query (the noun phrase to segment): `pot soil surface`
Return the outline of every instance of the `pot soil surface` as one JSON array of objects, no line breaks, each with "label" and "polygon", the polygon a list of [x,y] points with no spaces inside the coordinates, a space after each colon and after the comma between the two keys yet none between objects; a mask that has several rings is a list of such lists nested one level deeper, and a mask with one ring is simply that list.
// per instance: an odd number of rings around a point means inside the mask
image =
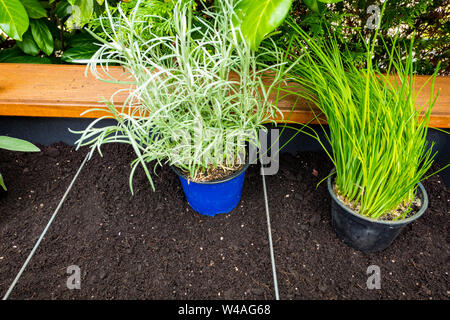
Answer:
[{"label": "pot soil surface", "polygon": [[[257,165],[252,165],[247,172],[241,204],[230,214],[207,217],[194,213],[185,200],[178,178],[169,167],[159,168],[155,180],[156,190],[154,194],[142,170],[136,172],[134,183],[135,197],[131,196],[128,185],[129,164],[135,157],[129,146],[110,145],[103,148],[104,159],[97,155],[87,163],[49,231],[10,297],[17,299],[273,299],[274,295],[261,176]],[[387,250],[372,254],[363,254],[348,247],[337,238],[331,227],[330,201],[325,182],[316,189],[316,184],[330,172],[332,165],[323,153],[300,153],[296,157],[282,154],[279,174],[266,177],[281,299],[449,299],[448,261],[449,247],[448,215],[450,192],[437,175],[424,182],[430,201],[429,209],[420,219],[408,226]],[[0,194],[0,295],[4,294],[16,275],[59,202],[85,156],[86,150],[75,152],[73,147],[62,144],[55,144],[36,154],[0,152],[0,168],[9,190]],[[367,267],[376,264],[381,268],[381,290],[367,290]],[[81,290],[67,290],[67,267],[77,264],[81,270]]]}]

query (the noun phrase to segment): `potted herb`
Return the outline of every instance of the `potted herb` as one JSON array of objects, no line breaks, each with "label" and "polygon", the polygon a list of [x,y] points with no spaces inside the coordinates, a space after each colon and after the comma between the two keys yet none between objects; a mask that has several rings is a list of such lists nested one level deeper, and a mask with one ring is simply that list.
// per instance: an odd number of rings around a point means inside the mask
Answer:
[{"label": "potted herb", "polygon": [[[332,201],[332,224],[338,236],[347,244],[359,250],[366,252],[383,250],[391,244],[403,227],[417,219],[426,211],[428,203],[427,194],[421,182],[432,165],[435,154],[426,139],[431,110],[436,100],[432,86],[432,97],[427,104],[417,108],[414,74],[412,46],[404,53],[398,49],[394,40],[392,46],[385,45],[390,55],[387,73],[381,73],[372,63],[375,41],[368,45],[364,65],[359,67],[346,53],[342,53],[334,36],[326,43],[319,43],[294,24],[297,34],[292,43],[292,48],[301,53],[301,57],[292,66],[292,79],[302,86],[296,93],[315,104],[325,116],[329,126],[329,134],[325,135],[332,148],[330,156],[335,168],[327,178],[328,188]],[[434,85],[435,73],[430,80]]]},{"label": "potted herb", "polygon": [[[93,153],[106,143],[129,143],[136,154],[136,159],[132,162],[129,183],[133,193],[132,179],[137,167],[141,164],[153,189],[154,185],[148,166],[171,165],[179,177],[189,203],[195,211],[207,215],[230,212],[240,201],[245,172],[248,167],[248,155],[245,147],[250,143],[258,144],[258,130],[265,130],[263,124],[272,120],[278,108],[269,101],[269,93],[281,77],[281,53],[275,48],[266,47],[258,52],[259,57],[268,56],[279,61],[269,66],[258,62],[254,48],[261,42],[263,35],[271,31],[266,24],[264,30],[259,30],[256,41],[246,41],[238,22],[246,17],[244,8],[237,14],[234,0],[218,1],[214,11],[206,9],[201,16],[193,16],[191,1],[179,1],[175,6],[172,20],[166,22],[172,24],[173,35],[164,36],[153,33],[151,24],[139,14],[140,0],[128,16],[118,7],[119,16],[112,17],[107,6],[109,38],[105,40],[97,37],[102,46],[89,62],[88,67],[97,78],[105,81],[129,84],[131,88],[125,105],[116,106],[112,100],[105,102],[109,115],[94,121],[82,132],[77,147],[90,145]],[[110,64],[121,65],[128,79],[120,82],[107,72]],[[99,128],[95,126],[104,118],[114,118],[118,124]],[[275,78],[270,86],[263,85],[263,78],[268,72]],[[272,5],[271,9],[280,22],[285,17]]]},{"label": "potted herb", "polygon": [[[22,152],[38,152],[41,150],[35,146],[31,143],[23,140],[11,137],[5,136],[0,136],[0,149]],[[3,189],[5,192],[7,189],[2,176],[0,172],[0,185]]]}]

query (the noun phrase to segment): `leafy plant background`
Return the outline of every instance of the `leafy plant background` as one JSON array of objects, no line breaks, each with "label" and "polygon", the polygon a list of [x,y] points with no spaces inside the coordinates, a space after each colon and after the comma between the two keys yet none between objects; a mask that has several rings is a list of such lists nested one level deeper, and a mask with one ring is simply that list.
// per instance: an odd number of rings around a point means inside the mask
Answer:
[{"label": "leafy plant background", "polygon": [[[95,41],[83,28],[87,26],[103,39],[107,32],[101,28],[100,21],[95,19],[104,15],[105,0],[0,0],[0,62],[49,63],[69,63],[79,59],[88,59],[97,49]],[[407,47],[414,31],[416,40],[414,46],[417,74],[432,74],[440,60],[441,62],[441,75],[450,75],[450,0],[388,0],[380,31],[380,35],[387,40],[392,37],[395,30],[400,27],[400,41]],[[331,0],[294,0],[289,16],[304,30],[318,38],[325,38],[327,28],[337,31],[341,45],[349,48],[356,61],[364,61],[364,42],[372,37],[374,31],[365,27],[370,15],[366,9],[371,5],[381,5],[380,1],[368,0],[344,0],[339,2]],[[160,19],[146,17],[148,23],[153,24],[153,32],[159,35],[172,34],[171,18],[174,2],[179,0],[146,0],[147,4],[140,13],[142,17],[152,15],[164,18]],[[273,36],[279,46],[285,48],[293,30],[285,23],[278,28],[278,35]],[[108,0],[111,7],[119,3],[126,14],[136,5],[138,0]],[[389,58],[381,44],[375,51],[375,59],[381,68]],[[200,15],[203,6],[212,6],[215,0],[196,0],[194,14]],[[322,2],[338,2],[328,4]],[[13,13],[7,14],[8,10]]]},{"label": "leafy plant background", "polygon": [[[429,75],[433,73],[440,60],[441,64],[439,75],[450,75],[450,0],[390,0],[386,2],[386,7],[380,28],[379,35],[388,42],[393,38],[398,29],[399,35],[398,43],[408,49],[414,32],[415,38],[413,51],[415,60],[416,73]],[[366,27],[367,22],[371,15],[366,9],[371,5],[383,6],[380,1],[368,0],[346,0],[332,4],[325,4],[317,2],[316,10],[309,4],[310,0],[306,1],[295,0],[291,9],[290,16],[301,28],[320,40],[325,39],[327,28],[336,32],[342,47],[348,47],[356,61],[364,61],[364,54],[365,50],[363,41],[368,42],[374,35],[373,30]],[[381,69],[386,66],[389,56],[381,42],[375,49],[375,61]],[[286,22],[279,29],[280,34],[277,38],[278,45],[285,48],[293,30]],[[404,54],[405,58],[407,54],[406,48]]]},{"label": "leafy plant background", "polygon": [[[0,62],[35,63],[60,63],[69,62],[74,55],[89,58],[95,50],[94,39],[82,30],[85,25],[104,11],[104,0],[49,0],[45,1],[31,0],[0,0]],[[110,1],[111,4],[119,1]]]}]

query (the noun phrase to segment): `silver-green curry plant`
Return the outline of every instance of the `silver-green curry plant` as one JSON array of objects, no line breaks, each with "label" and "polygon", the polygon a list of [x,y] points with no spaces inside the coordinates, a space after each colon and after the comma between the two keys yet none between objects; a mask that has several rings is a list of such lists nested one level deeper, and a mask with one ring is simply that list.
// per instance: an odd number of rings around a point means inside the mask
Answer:
[{"label": "silver-green curry plant", "polygon": [[[212,167],[231,171],[236,161],[236,157],[245,147],[246,143],[257,140],[259,130],[266,130],[263,124],[272,120],[278,111],[276,104],[269,100],[269,94],[281,79],[284,66],[282,54],[275,45],[261,47],[258,53],[254,50],[265,35],[282,22],[289,8],[285,6],[278,8],[276,1],[257,1],[266,4],[260,16],[254,16],[248,1],[221,0],[216,2],[214,10],[205,9],[202,16],[193,15],[191,1],[178,1],[173,14],[174,34],[165,36],[153,33],[151,24],[136,13],[139,7],[146,4],[140,1],[131,13],[126,14],[118,7],[119,16],[112,16],[107,3],[107,19],[101,19],[100,23],[108,23],[109,39],[97,38],[101,45],[98,51],[88,62],[88,69],[100,80],[129,85],[128,98],[123,105],[115,105],[113,99],[106,101],[106,109],[110,114],[96,120],[83,131],[77,146],[91,145],[91,155],[97,149],[101,155],[101,145],[108,143],[123,143],[131,145],[137,158],[131,163],[130,188],[133,193],[132,181],[136,168],[141,165],[153,189],[153,182],[147,165],[154,160],[155,166],[165,164],[174,165],[185,171],[192,180]],[[122,65],[126,79],[117,79],[107,71],[110,64]],[[250,20],[257,23],[257,33],[241,32]],[[96,126],[104,117],[117,120],[116,124],[100,128]],[[276,63],[270,65],[258,62],[257,56],[271,56]],[[262,82],[269,72],[274,78],[272,84],[268,86]],[[269,28],[266,20],[277,20]]]},{"label": "silver-green curry plant", "polygon": [[[11,150],[9,151],[28,152],[39,152],[40,150],[39,148],[27,141],[11,137],[5,136],[0,136],[0,149]],[[0,172],[0,186],[6,191],[7,189],[2,176]]]}]

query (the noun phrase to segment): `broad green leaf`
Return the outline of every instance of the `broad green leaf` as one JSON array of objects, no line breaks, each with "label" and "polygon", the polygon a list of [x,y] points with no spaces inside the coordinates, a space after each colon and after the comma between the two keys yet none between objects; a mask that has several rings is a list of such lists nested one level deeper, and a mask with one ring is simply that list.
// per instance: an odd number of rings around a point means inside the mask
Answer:
[{"label": "broad green leaf", "polygon": [[47,12],[45,9],[38,0],[21,0],[22,3],[26,10],[28,14],[29,18],[38,19],[45,17],[47,17]]},{"label": "broad green leaf", "polygon": [[317,0],[320,2],[328,4],[337,3],[343,1],[341,0]]},{"label": "broad green leaf", "polygon": [[319,12],[319,5],[317,0],[303,0],[303,1],[308,8],[314,12]]},{"label": "broad green leaf", "polygon": [[40,50],[33,38],[33,37],[30,31],[27,31],[23,36],[23,41],[17,41],[17,46],[25,53],[34,56],[39,55],[37,54],[41,51]]},{"label": "broad green leaf", "polygon": [[11,38],[17,40],[22,40],[22,36],[29,27],[29,18],[27,13],[22,3],[18,0],[0,0],[0,29],[5,33]]},{"label": "broad green leaf", "polygon": [[7,63],[20,63],[39,64],[53,64],[52,60],[48,57],[44,56],[45,57],[27,55],[23,54],[23,55],[11,57],[2,61],[2,62]]},{"label": "broad green leaf", "polygon": [[76,60],[85,60],[90,59],[93,55],[98,49],[98,46],[90,45],[92,46],[74,47],[69,49],[65,51],[61,57],[63,61],[72,63]]},{"label": "broad green leaf", "polygon": [[30,23],[32,34],[35,41],[41,50],[47,55],[51,55],[54,49],[53,37],[48,27],[44,21],[30,19]]},{"label": "broad green leaf", "polygon": [[45,56],[44,57],[27,55],[17,46],[12,47],[14,48],[9,48],[0,50],[0,63],[23,63],[44,64],[53,64],[52,60]]},{"label": "broad green leaf", "polygon": [[55,9],[55,15],[62,19],[66,17],[72,13],[72,9],[71,6],[67,0],[63,0],[63,1],[58,2]]},{"label": "broad green leaf", "polygon": [[[94,44],[96,41],[96,39],[86,32],[81,32],[83,33],[78,33],[74,35],[67,41],[67,45],[70,47],[91,47],[95,46]],[[96,46],[97,48],[98,50],[98,46]]]},{"label": "broad green leaf", "polygon": [[24,63],[51,64],[52,60],[47,57],[42,57],[38,56],[34,57],[29,55],[27,55],[21,50],[20,50],[18,46],[14,46],[14,47],[6,49],[0,50],[0,63]]},{"label": "broad green leaf", "polygon": [[292,0],[244,0],[239,2],[235,9],[237,17],[240,21],[240,29],[246,41],[248,41],[252,49],[256,51],[264,37],[276,29],[282,22],[288,13],[292,3]]},{"label": "broad green leaf", "polygon": [[1,50],[0,51],[0,63],[8,63],[10,59],[23,54],[19,47],[15,46],[14,47]]},{"label": "broad green leaf", "polygon": [[317,13],[319,13],[325,9],[326,7],[323,5],[326,4],[337,3],[343,0],[303,0],[303,1],[309,9]]},{"label": "broad green leaf", "polygon": [[7,191],[6,184],[5,186],[4,181],[2,176],[0,173],[0,186],[6,191]]},{"label": "broad green leaf", "polygon": [[0,149],[10,150],[11,151],[32,152],[38,152],[41,150],[40,149],[36,147],[36,146],[29,142],[24,140],[6,136],[0,136]]},{"label": "broad green leaf", "polygon": [[68,26],[75,29],[79,29],[80,28],[90,21],[93,13],[94,5],[94,0],[67,0],[70,4],[72,9],[71,11],[71,15],[68,20],[67,23]]}]

